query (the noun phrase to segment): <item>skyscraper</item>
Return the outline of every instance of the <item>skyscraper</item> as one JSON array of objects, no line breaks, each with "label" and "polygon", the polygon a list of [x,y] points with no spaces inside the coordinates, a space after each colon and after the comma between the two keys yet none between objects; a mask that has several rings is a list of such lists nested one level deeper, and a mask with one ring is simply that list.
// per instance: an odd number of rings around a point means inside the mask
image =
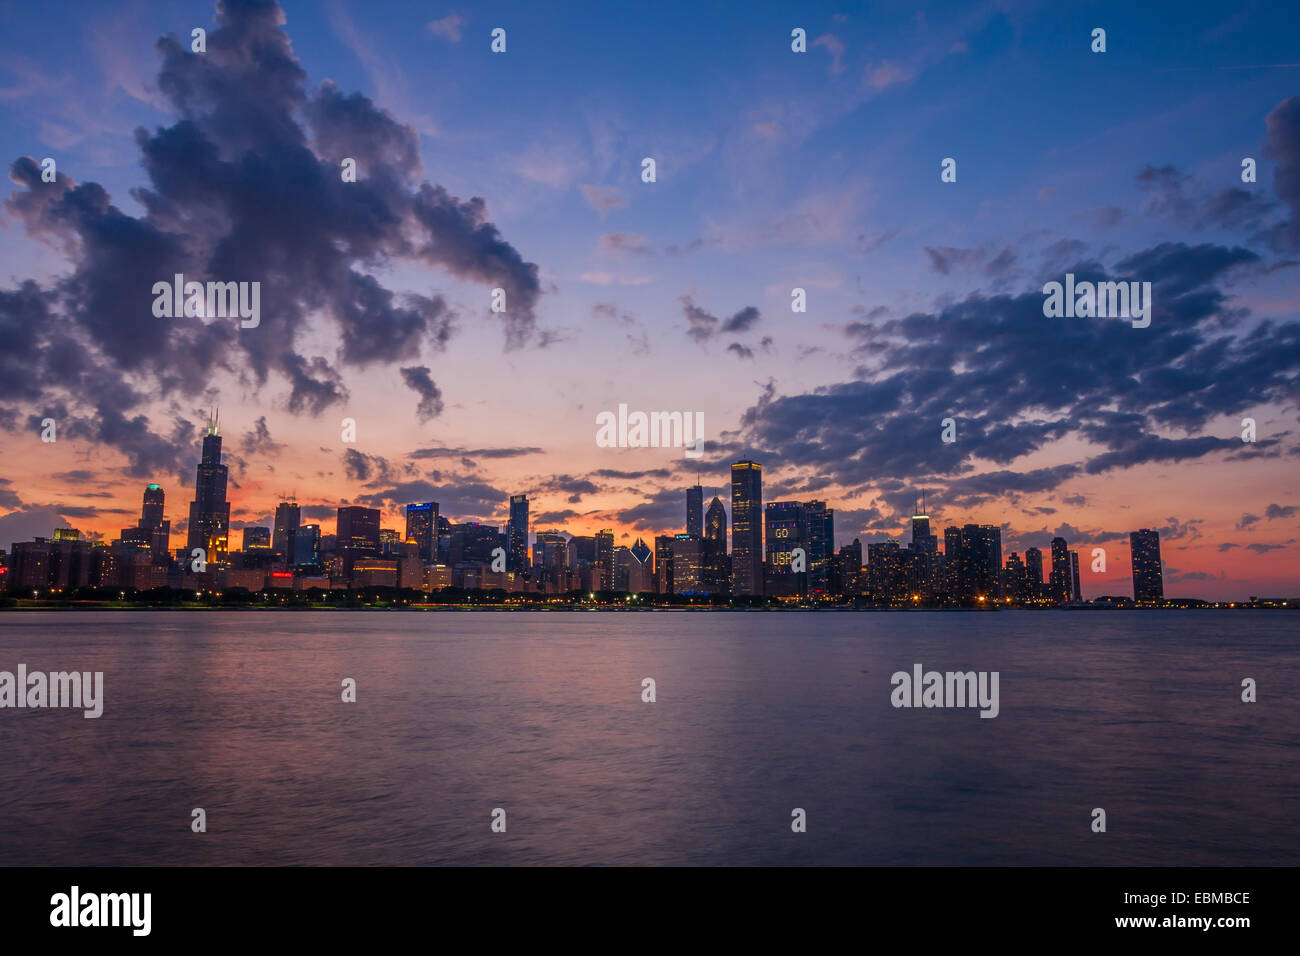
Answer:
[{"label": "skyscraper", "polygon": [[404,541],[414,540],[417,545],[419,558],[426,563],[436,563],[437,555],[437,531],[439,512],[439,506],[437,502],[410,503],[406,507],[406,524]]},{"label": "skyscraper", "polygon": [[665,594],[673,593],[672,545],[674,538],[670,535],[655,536],[654,557],[654,566],[655,588],[658,593]]},{"label": "skyscraper", "polygon": [[914,552],[923,553],[938,553],[938,538],[931,533],[930,520],[928,515],[923,513],[924,509],[912,515],[912,533],[911,548]]},{"label": "skyscraper", "polygon": [[752,461],[744,460],[732,464],[732,593],[739,596],[760,595],[763,588],[762,466]]},{"label": "skyscraper", "polygon": [[698,484],[687,489],[686,498],[686,533],[699,538],[703,536],[703,488]]},{"label": "skyscraper", "polygon": [[300,526],[301,516],[300,507],[295,500],[286,500],[277,504],[274,521],[274,532],[272,542],[272,548],[280,560],[292,565],[293,559],[291,538]]},{"label": "skyscraper", "polygon": [[595,559],[594,564],[597,571],[597,578],[600,590],[613,590],[613,561],[614,535],[611,529],[603,529],[595,535]]},{"label": "skyscraper", "polygon": [[944,532],[944,578],[941,588],[954,598],[960,597],[959,592],[961,584],[961,528],[956,526],[948,526]]},{"label": "skyscraper", "polygon": [[1000,580],[1003,568],[1001,542],[1001,528],[995,525],[983,525],[967,524],[959,530],[958,558],[955,579],[957,584],[954,594],[963,601],[993,600],[1000,595]]},{"label": "skyscraper", "polygon": [[884,542],[870,543],[867,547],[867,593],[873,601],[881,603],[892,603],[905,599],[906,583],[903,575],[898,541],[889,540]]},{"label": "skyscraper", "polygon": [[702,592],[701,569],[701,538],[687,534],[679,534],[674,537],[672,543],[673,594],[693,594]]},{"label": "skyscraper", "polygon": [[[766,574],[764,593],[784,596],[805,595],[808,589],[809,540],[807,509],[802,502],[784,501],[767,503],[764,509],[765,570]],[[803,552],[801,566],[795,571],[795,549]]]},{"label": "skyscraper", "polygon": [[1041,550],[1035,547],[1026,549],[1025,556],[1025,599],[1032,601],[1041,597],[1043,588],[1043,556]]},{"label": "skyscraper", "polygon": [[1141,529],[1130,533],[1130,542],[1134,600],[1138,602],[1163,602],[1163,579],[1158,530]]},{"label": "skyscraper", "polygon": [[1018,553],[1013,552],[1007,557],[1005,565],[1004,592],[1005,596],[1021,601],[1025,599],[1026,587],[1026,579],[1025,566]]},{"label": "skyscraper", "polygon": [[1077,550],[1071,550],[1069,553],[1069,559],[1071,590],[1071,601],[1083,601],[1081,589],[1079,565],[1079,555]]},{"label": "skyscraper", "polygon": [[291,565],[295,567],[320,565],[321,559],[321,530],[319,525],[315,524],[299,525],[289,538],[292,556],[288,560]]},{"label": "skyscraper", "polygon": [[345,574],[350,576],[357,559],[378,557],[380,550],[380,513],[378,509],[355,506],[338,507],[335,546],[337,554],[343,559],[343,569]]},{"label": "skyscraper", "polygon": [[653,552],[639,536],[628,551],[630,558],[627,591],[634,594],[653,591],[652,556]]},{"label": "skyscraper", "polygon": [[167,564],[170,535],[170,522],[164,517],[165,495],[163,490],[159,485],[150,483],[146,488],[143,495],[142,515],[139,524],[140,529],[147,529],[151,534],[151,560],[154,565]]},{"label": "skyscraper", "polygon": [[702,554],[702,575],[704,588],[712,594],[726,594],[730,589],[730,564],[727,552],[727,517],[725,509],[719,498],[714,496],[705,515]]},{"label": "skyscraper", "polygon": [[843,596],[856,596],[862,593],[863,584],[862,569],[862,547],[859,539],[855,538],[851,544],[841,547],[833,564],[834,571],[831,587],[833,593]]},{"label": "skyscraper", "polygon": [[568,545],[571,557],[570,564],[571,568],[579,570],[592,568],[595,564],[596,558],[596,545],[594,536],[575,535],[570,537]]},{"label": "skyscraper", "polygon": [[567,582],[558,582],[556,573],[557,569],[556,554],[563,553],[564,557],[559,564],[558,569],[567,569],[568,541],[564,534],[557,530],[537,531],[533,547],[533,568],[539,573],[540,579],[567,585]]},{"label": "skyscraper", "polygon": [[527,496],[520,494],[511,496],[509,518],[507,556],[507,569],[513,571],[523,571],[528,567],[529,503]]},{"label": "skyscraper", "polygon": [[937,537],[931,533],[929,516],[921,509],[912,516],[912,537],[907,560],[909,581],[908,587],[911,592],[928,598],[938,591],[945,590],[943,583],[937,580],[939,564],[938,541]]},{"label": "skyscraper", "polygon": [[506,538],[497,527],[477,522],[463,522],[451,526],[451,539],[448,551],[448,563],[454,567],[461,563],[492,565],[493,560],[493,552],[499,548],[506,551]]},{"label": "skyscraper", "polygon": [[1051,569],[1049,577],[1049,596],[1051,600],[1058,602],[1070,601],[1071,583],[1068,543],[1063,537],[1054,537],[1051,542]]},{"label": "skyscraper", "polygon": [[187,549],[192,553],[194,549],[204,549],[208,564],[224,565],[228,548],[229,518],[230,506],[226,499],[228,469],[221,461],[221,438],[219,434],[219,420],[215,411],[210,418],[203,441],[201,460],[197,467],[195,497],[190,507],[187,537]]},{"label": "skyscraper", "polygon": [[808,532],[808,592],[826,594],[829,590],[831,564],[834,554],[834,510],[826,507],[825,501],[812,500],[805,504]]}]

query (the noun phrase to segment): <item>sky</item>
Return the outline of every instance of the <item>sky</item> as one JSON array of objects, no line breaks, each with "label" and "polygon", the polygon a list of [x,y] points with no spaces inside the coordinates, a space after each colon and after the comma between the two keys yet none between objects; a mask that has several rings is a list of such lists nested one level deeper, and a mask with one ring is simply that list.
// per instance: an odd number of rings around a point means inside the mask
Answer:
[{"label": "sky", "polygon": [[[234,529],[269,524],[277,500],[292,494],[328,534],[340,503],[379,506],[394,529],[406,502],[436,500],[451,519],[505,522],[510,494],[530,495],[533,530],[615,531],[618,544],[684,529],[685,487],[698,481],[729,508],[729,463],[748,456],[764,465],[764,501],[824,499],[835,509],[836,544],[903,538],[922,492],[935,529],[972,522],[1002,525],[1004,555],[1064,536],[1081,554],[1084,596],[1129,592],[1128,531],[1160,529],[1168,595],[1231,599],[1299,594],[1300,62],[1295,5],[1029,3],[637,5],[438,4],[186,1],[0,7],[0,155],[10,175],[0,205],[0,547],[69,526],[108,539],[137,520],[145,483],[163,485],[176,546],[181,545],[207,411],[220,407]],[[1065,278],[1151,282],[1152,320],[1044,317],[1044,285]],[[260,325],[214,316],[155,317],[152,287],[179,272],[196,281],[259,281]],[[618,408],[703,413],[705,450],[600,447],[595,417]],[[506,312],[491,312],[492,289],[505,290]],[[806,312],[791,311],[793,288],[806,291]],[[41,441],[43,419],[56,420],[56,442]],[[955,159],[956,182],[941,181],[943,159]],[[343,182],[343,159],[356,160],[357,182]],[[206,30],[206,51],[192,51],[193,28]],[[793,29],[806,31],[807,52],[792,50]]]}]

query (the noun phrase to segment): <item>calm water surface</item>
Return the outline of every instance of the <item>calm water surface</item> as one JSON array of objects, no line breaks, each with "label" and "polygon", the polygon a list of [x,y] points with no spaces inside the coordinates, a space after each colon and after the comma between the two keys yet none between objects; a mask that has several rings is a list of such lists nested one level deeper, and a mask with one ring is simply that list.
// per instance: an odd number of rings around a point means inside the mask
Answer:
[{"label": "calm water surface", "polygon": [[[1300,615],[1282,612],[728,613],[249,612],[11,612],[0,614],[0,669],[104,671],[105,715],[93,721],[72,710],[0,710],[0,864],[898,864],[1300,865]],[[980,720],[977,710],[894,709],[889,675],[920,662],[928,670],[999,670],[1001,714]],[[1108,833],[1089,832],[1093,807],[1108,811]],[[1258,681],[1259,703],[1240,702],[1240,681]],[[340,680],[357,680],[358,703],[340,702]],[[189,831],[193,807],[207,810],[208,833]],[[807,810],[808,832],[790,832],[794,807]],[[657,703],[641,702],[643,677],[657,680]],[[491,811],[507,811],[507,833],[490,832]]]}]

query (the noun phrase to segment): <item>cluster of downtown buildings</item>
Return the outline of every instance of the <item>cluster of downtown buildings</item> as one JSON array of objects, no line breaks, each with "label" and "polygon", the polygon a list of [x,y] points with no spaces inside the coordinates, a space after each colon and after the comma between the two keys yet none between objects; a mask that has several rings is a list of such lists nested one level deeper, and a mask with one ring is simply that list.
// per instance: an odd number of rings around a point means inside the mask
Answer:
[{"label": "cluster of downtown buildings", "polygon": [[[884,605],[1066,604],[1082,601],[1078,552],[1057,536],[1046,555],[1036,547],[1003,559],[1000,527],[970,524],[945,528],[942,549],[925,513],[912,516],[910,544],[892,540],[863,546],[858,540],[834,550],[834,512],[823,500],[762,502],[762,466],[748,459],[731,465],[731,546],[728,550],[728,514],[717,496],[705,507],[700,484],[686,489],[685,533],[654,537],[653,549],[639,537],[631,547],[615,546],[612,530],[577,537],[555,529],[530,533],[528,496],[512,495],[506,528],[475,522],[453,523],[433,501],[406,505],[404,533],[382,527],[379,508],[339,506],[334,534],[324,534],[319,524],[302,524],[299,503],[285,500],[276,507],[273,527],[244,527],[241,550],[230,549],[228,470],[221,460],[221,438],[213,418],[203,439],[184,548],[172,552],[163,488],[151,483],[144,491],[141,519],[112,542],[90,542],[73,529],[57,529],[53,538],[15,543],[8,557],[0,550],[0,575],[9,591],[94,587],[145,590],[162,587],[221,590],[401,588],[422,591],[500,589],[515,593],[569,595],[576,592],[852,601]],[[1158,532],[1145,529],[1131,533],[1134,602],[1144,604],[1164,601]]]}]

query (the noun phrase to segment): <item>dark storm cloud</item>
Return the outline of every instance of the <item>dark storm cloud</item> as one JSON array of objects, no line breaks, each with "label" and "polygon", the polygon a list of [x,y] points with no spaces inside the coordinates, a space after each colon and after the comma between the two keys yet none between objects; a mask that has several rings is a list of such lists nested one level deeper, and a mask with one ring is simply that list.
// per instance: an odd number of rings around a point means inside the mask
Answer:
[{"label": "dark storm cloud", "polygon": [[1290,208],[1290,218],[1276,227],[1275,238],[1281,246],[1293,249],[1300,248],[1300,96],[1293,96],[1279,104],[1266,116],[1266,148],[1269,156],[1275,160],[1274,188],[1278,198]]},{"label": "dark storm cloud", "polygon": [[[1241,447],[1238,435],[1198,435],[1213,419],[1291,397],[1300,363],[1300,323],[1262,320],[1243,339],[1224,334],[1223,315],[1238,316],[1219,285],[1237,270],[1255,267],[1260,257],[1241,247],[1164,243],[1121,259],[1112,275],[1154,282],[1156,303],[1151,327],[1137,330],[1116,319],[1045,319],[1041,292],[992,296],[976,293],[939,309],[854,328],[855,338],[870,352],[859,380],[824,386],[808,393],[778,396],[769,385],[744,415],[730,448],[766,449],[772,459],[814,469],[847,487],[882,487],[882,482],[930,476],[948,480],[961,502],[973,504],[999,494],[1050,491],[1077,474],[1226,455]],[[1093,459],[1023,473],[1005,470],[988,480],[973,474],[985,462],[1004,465],[1070,436],[1082,437],[1103,448]],[[941,421],[955,419],[956,442],[941,442]],[[1111,277],[1099,263],[1074,272],[1103,280]]]},{"label": "dark storm cloud", "polygon": [[[387,290],[368,270],[403,260],[435,266],[461,279],[507,290],[506,343],[515,348],[534,338],[539,271],[499,234],[481,197],[461,200],[435,184],[421,182],[417,135],[364,96],[343,94],[330,82],[311,92],[283,28],[284,15],[276,3],[221,0],[205,53],[196,54],[173,35],[158,40],[158,88],[178,119],[171,126],[135,132],[146,184],[132,192],[144,214],[129,215],[95,182],[77,183],[62,171],[54,183],[42,183],[35,159],[20,157],[9,168],[16,189],[4,204],[32,238],[65,254],[71,270],[46,290],[29,281],[0,292],[0,396],[36,405],[62,401],[86,416],[86,395],[111,394],[119,419],[100,439],[120,442],[135,471],[169,456],[154,445],[167,440],[137,413],[148,401],[193,395],[223,369],[260,388],[273,377],[289,384],[288,409],[315,416],[348,398],[335,364],[366,367],[445,347],[456,318],[442,299]],[[154,317],[152,285],[177,273],[189,281],[260,282],[262,322],[256,329],[225,318]],[[302,345],[316,316],[336,325],[337,356],[303,354]],[[343,182],[339,162],[357,160],[357,182]]]},{"label": "dark storm cloud", "polygon": [[[1274,190],[1278,203],[1264,194],[1263,177],[1256,183],[1245,183],[1214,189],[1199,183],[1190,175],[1171,165],[1147,166],[1137,175],[1138,186],[1148,194],[1143,211],[1149,215],[1170,219],[1179,225],[1193,230],[1216,229],[1240,231],[1279,250],[1300,248],[1300,164],[1300,97],[1292,97],[1278,104],[1265,118],[1264,154],[1275,161]],[[1289,206],[1290,216],[1279,221],[1276,217]]]},{"label": "dark storm cloud", "polygon": [[[1259,255],[1240,247],[1227,247],[1211,244],[1191,246],[1181,242],[1166,242],[1120,260],[1116,265],[1119,275],[1153,282],[1161,295],[1183,296],[1198,290],[1218,291],[1208,288],[1236,266],[1259,261]],[[1215,298],[1216,305],[1222,298]]]},{"label": "dark storm cloud", "polygon": [[1259,554],[1264,554],[1276,550],[1281,550],[1285,546],[1278,544],[1253,543],[1245,546],[1246,549],[1253,551]]},{"label": "dark storm cloud", "polygon": [[291,384],[291,391],[287,403],[289,410],[297,414],[305,411],[313,415],[318,415],[329,406],[347,401],[350,394],[337,371],[333,369],[323,357],[314,357],[310,362],[295,353],[287,353],[282,358],[281,370],[288,378]]},{"label": "dark storm cloud", "polygon": [[459,479],[449,485],[437,485],[425,480],[402,482],[373,494],[360,496],[359,500],[373,507],[400,506],[410,502],[437,501],[440,506],[440,514],[452,521],[491,518],[508,498],[508,494],[482,481]]},{"label": "dark storm cloud", "polygon": [[37,537],[49,537],[53,528],[65,528],[71,526],[54,507],[32,507],[19,509],[0,517],[0,548],[10,549],[14,542],[30,541]]},{"label": "dark storm cloud", "polygon": [[692,298],[687,294],[679,297],[683,313],[689,324],[687,334],[701,344],[719,333],[742,333],[753,327],[762,316],[755,306],[746,306],[730,317],[724,320],[695,305]]},{"label": "dark storm cloud", "polygon": [[14,290],[0,290],[0,399],[38,400],[42,394],[41,382],[31,375],[33,360],[43,365],[42,351],[51,347],[42,339],[41,330],[47,327],[52,296],[42,291],[35,282],[27,280]]},{"label": "dark storm cloud", "polygon": [[342,94],[332,80],[325,80],[317,93],[307,104],[307,116],[315,137],[316,153],[338,168],[344,159],[351,158],[358,162],[358,178],[395,177],[399,183],[419,175],[422,170],[417,133],[414,129],[397,121],[391,114],[360,93]]},{"label": "dark storm cloud", "polygon": [[441,391],[432,378],[429,368],[424,366],[402,367],[400,371],[404,383],[419,395],[416,413],[419,421],[425,422],[440,415],[444,408]]},{"label": "dark storm cloud", "polygon": [[1009,272],[1018,260],[1018,253],[1008,245],[995,252],[990,249],[966,249],[951,247],[925,247],[924,251],[929,259],[932,270],[946,276],[956,271],[981,269],[986,276],[1000,276]]},{"label": "dark storm cloud", "polygon": [[353,449],[346,449],[342,456],[342,461],[346,477],[357,482],[388,482],[393,480],[393,469],[387,460],[382,456],[363,453]]},{"label": "dark storm cloud", "polygon": [[649,493],[646,500],[634,506],[621,510],[617,516],[619,522],[637,531],[652,532],[658,529],[684,527],[685,521],[685,506],[683,490],[677,488],[668,488]]},{"label": "dark storm cloud", "polygon": [[[100,395],[93,406],[93,414],[80,417],[72,414],[61,404],[49,407],[49,417],[55,418],[58,437],[85,440],[116,447],[128,459],[122,473],[133,478],[153,478],[170,474],[182,481],[187,470],[193,467],[193,459],[196,443],[196,429],[191,421],[177,417],[173,418],[170,433],[165,435],[155,432],[145,415],[125,416],[120,409],[131,406],[114,403],[111,392]],[[40,433],[43,412],[29,416],[27,423],[28,430]]]},{"label": "dark storm cloud", "polygon": [[986,472],[950,482],[945,497],[946,504],[968,507],[998,498],[1003,495],[1031,494],[1050,491],[1079,474],[1080,468],[1076,465],[1063,465],[1020,472],[1004,470]]},{"label": "dark storm cloud", "polygon": [[579,516],[579,512],[572,509],[539,512],[533,515],[534,527],[545,529],[545,526],[552,526],[560,524],[568,520]]},{"label": "dark storm cloud", "polygon": [[22,506],[22,502],[18,494],[9,487],[12,483],[9,479],[0,478],[0,507],[9,508],[18,508]]},{"label": "dark storm cloud", "polygon": [[246,431],[243,435],[242,447],[245,454],[250,456],[273,455],[284,447],[283,443],[277,442],[273,439],[269,431],[265,416],[260,416],[256,421],[252,430]]},{"label": "dark storm cloud", "polygon": [[111,508],[103,509],[90,506],[73,506],[61,504],[48,505],[64,517],[70,520],[81,520],[85,519],[96,520],[105,515],[128,515],[133,513],[129,509]]},{"label": "dark storm cloud", "polygon": [[[864,509],[835,509],[835,527],[838,542],[846,543],[855,537],[889,531],[898,526],[891,520],[887,520],[878,508],[873,507]],[[864,553],[864,563],[866,558]]]},{"label": "dark storm cloud", "polygon": [[486,202],[478,196],[462,202],[441,187],[424,183],[418,188],[413,208],[414,219],[425,227],[426,234],[416,250],[418,256],[427,262],[445,267],[456,276],[504,288],[506,295],[505,319],[507,347],[516,348],[529,343],[535,330],[534,308],[541,292],[538,266],[523,260],[522,256],[501,237],[497,227],[487,220]]},{"label": "dark storm cloud", "polygon": [[543,449],[535,447],[484,448],[472,449],[460,447],[436,447],[419,449],[411,452],[407,457],[413,459],[459,458],[464,457],[480,459],[505,459],[543,453]]},{"label": "dark storm cloud", "polygon": [[603,478],[629,480],[638,480],[648,478],[655,478],[664,479],[670,477],[670,473],[666,468],[637,471],[627,471],[611,469],[598,469],[592,472],[594,476]]},{"label": "dark storm cloud", "polygon": [[1197,459],[1217,450],[1230,450],[1240,444],[1240,439],[1212,436],[1172,439],[1149,435],[1125,443],[1125,447],[1119,451],[1104,453],[1089,460],[1085,469],[1090,475],[1117,468],[1125,468],[1150,462],[1177,462]]},{"label": "dark storm cloud", "polygon": [[576,504],[581,502],[583,496],[597,493],[601,489],[596,484],[585,478],[565,474],[552,476],[537,486],[540,492],[558,492],[568,495],[567,502],[571,504]]}]

